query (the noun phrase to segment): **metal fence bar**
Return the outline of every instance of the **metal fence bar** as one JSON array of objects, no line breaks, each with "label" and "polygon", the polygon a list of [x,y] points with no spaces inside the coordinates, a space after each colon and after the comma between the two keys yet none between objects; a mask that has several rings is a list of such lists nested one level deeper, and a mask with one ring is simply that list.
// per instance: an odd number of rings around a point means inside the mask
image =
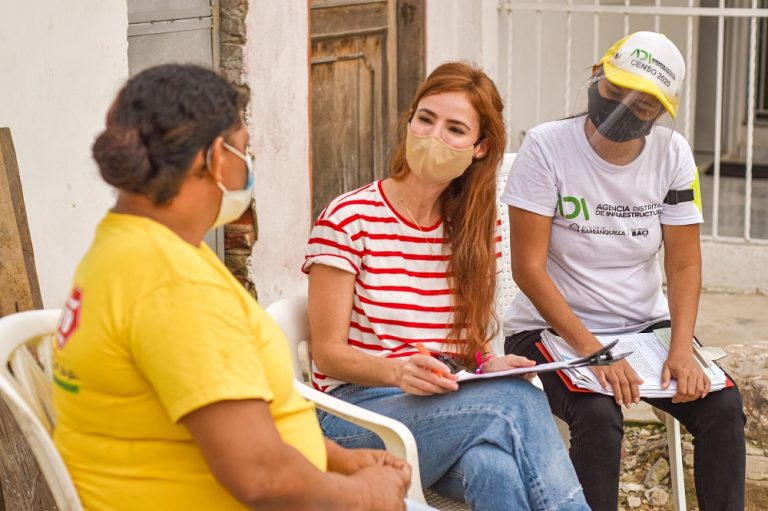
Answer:
[{"label": "metal fence bar", "polygon": [[[506,19],[506,33],[507,57],[506,68],[507,93],[506,104],[509,105],[511,100],[512,80],[514,66],[513,63],[513,21],[512,10],[508,8]],[[506,114],[507,129],[508,133],[507,140],[507,145],[512,144],[512,134],[510,128],[512,121],[512,116],[510,108],[505,108]],[[499,12],[501,12],[501,5],[499,8]]]},{"label": "metal fence bar", "polygon": [[719,243],[724,243],[736,245],[751,245],[764,246],[768,247],[768,240],[765,239],[753,238],[746,240],[742,237],[726,236],[720,236],[715,240],[710,236],[703,235],[705,236],[701,236],[701,240],[707,240],[716,241]]},{"label": "metal fence bar", "polygon": [[[624,36],[627,36],[629,33],[629,15],[630,14],[625,11],[624,18]],[[624,6],[628,8],[630,7],[630,0],[625,0],[624,2]]]},{"label": "metal fence bar", "polygon": [[[686,139],[690,141],[691,139],[691,121],[692,117],[691,100],[691,95],[692,81],[690,78],[686,80],[685,87],[685,109],[686,113],[684,123],[684,131]],[[688,16],[687,19],[686,55],[686,61],[690,69],[693,58],[693,16]],[[689,7],[693,6],[694,0],[688,0],[688,5]]]},{"label": "metal fence bar", "polygon": [[[658,13],[654,15],[654,31],[657,32],[661,32],[660,27],[660,16]],[[661,0],[655,0],[655,4],[654,4],[657,10],[661,7]]]},{"label": "metal fence bar", "polygon": [[760,85],[758,90],[760,93],[758,110],[764,114],[768,113],[768,91],[765,90],[768,88],[768,20],[761,20],[761,36],[760,40],[762,44],[760,55],[761,60]]},{"label": "metal fence bar", "polygon": [[[750,34],[749,57],[747,112],[747,147],[745,169],[744,239],[749,241],[751,237],[751,220],[753,157],[755,105],[756,81],[757,45],[757,18],[750,18]],[[752,0],[752,7],[757,9],[757,0]]]},{"label": "metal fence bar", "polygon": [[[768,8],[760,8],[756,9],[746,8],[702,7],[670,7],[640,6],[612,5],[577,4],[568,5],[562,4],[547,4],[543,7],[537,3],[514,3],[514,11],[523,11],[561,12],[586,13],[639,15],[682,16],[712,17],[747,18],[755,17],[760,18],[768,18]],[[512,3],[508,1],[506,5],[507,10],[512,10]]]},{"label": "metal fence bar", "polygon": [[[536,42],[537,40],[536,49],[536,109],[535,114],[537,123],[541,122],[541,64],[542,31],[542,21],[541,19],[542,13],[540,9],[536,14]],[[540,6],[543,5],[543,0],[538,0]]]},{"label": "metal fence bar", "polygon": [[[766,3],[758,0],[751,0],[751,7],[726,8],[724,0],[719,0],[717,7],[696,7],[696,0],[688,0],[686,6],[664,7],[661,0],[654,0],[653,5],[633,6],[630,0],[624,0],[621,4],[601,5],[599,0],[584,4],[574,4],[573,0],[567,0],[562,3],[546,3],[542,0],[535,0],[517,3],[513,0],[499,0],[499,12],[508,14],[508,27],[512,27],[512,12],[536,12],[536,123],[541,122],[541,72],[542,41],[543,37],[542,17],[548,13],[562,13],[566,14],[565,83],[565,115],[571,115],[571,91],[573,56],[573,13],[591,14],[593,27],[592,42],[593,61],[597,62],[600,56],[600,14],[623,14],[625,36],[630,32],[630,15],[653,16],[655,31],[661,31],[662,16],[684,16],[686,23],[685,59],[690,69],[694,68],[694,21],[708,17],[717,18],[715,105],[712,212],[712,233],[702,238],[731,243],[768,245],[768,240],[752,239],[752,201],[754,145],[754,126],[757,113],[768,106],[761,94],[758,98],[758,93],[768,86],[767,66],[758,62],[768,61],[768,48],[762,48],[768,38],[768,9]],[[747,111],[744,222],[743,238],[720,235],[721,174],[723,142],[724,75],[725,27],[726,20],[750,19],[749,51],[748,104]],[[681,129],[688,141],[693,137],[692,79],[685,82],[684,101],[685,113]],[[511,57],[513,52],[511,30],[507,30],[507,46]],[[507,69],[508,83],[512,85],[512,65]]]},{"label": "metal fence bar", "polygon": [[[600,26],[599,19],[599,13],[595,11],[593,15],[593,57],[592,62],[597,63],[600,56],[599,51],[600,51],[599,44],[599,30]],[[594,7],[599,8],[600,4],[600,0],[594,0]]]},{"label": "metal fence bar", "polygon": [[[718,18],[716,84],[715,118],[714,151],[714,172],[712,224],[712,231],[711,235],[713,239],[718,239],[719,214],[721,142],[722,120],[723,67],[724,39],[724,18],[721,14]],[[724,0],[719,0],[720,7],[724,8]]]},{"label": "metal fence bar", "polygon": [[[568,116],[572,114],[570,105],[571,81],[572,48],[572,14],[569,10],[566,14],[566,67],[565,74],[566,72],[565,83],[565,109],[564,116]],[[572,0],[567,0],[567,5],[572,5]]]}]

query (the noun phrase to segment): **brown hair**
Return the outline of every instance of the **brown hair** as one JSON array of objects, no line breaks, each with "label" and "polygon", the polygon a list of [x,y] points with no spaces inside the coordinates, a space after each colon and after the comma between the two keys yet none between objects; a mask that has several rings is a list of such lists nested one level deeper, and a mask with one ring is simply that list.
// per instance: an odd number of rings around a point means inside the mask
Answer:
[{"label": "brown hair", "polygon": [[471,367],[475,364],[474,353],[483,350],[484,346],[498,331],[499,324],[494,312],[496,269],[496,170],[503,156],[506,139],[502,112],[503,103],[494,82],[481,70],[465,63],[452,62],[441,65],[432,72],[418,90],[408,110],[401,116],[398,126],[398,139],[389,163],[389,175],[396,180],[401,179],[410,172],[406,160],[405,144],[407,125],[414,114],[421,99],[427,96],[447,92],[464,92],[480,117],[480,136],[478,141],[488,140],[488,151],[484,158],[474,160],[463,175],[453,180],[439,198],[439,207],[444,223],[445,236],[451,251],[448,267],[449,284],[453,291],[454,325],[448,336],[448,341],[457,345],[464,364]]}]

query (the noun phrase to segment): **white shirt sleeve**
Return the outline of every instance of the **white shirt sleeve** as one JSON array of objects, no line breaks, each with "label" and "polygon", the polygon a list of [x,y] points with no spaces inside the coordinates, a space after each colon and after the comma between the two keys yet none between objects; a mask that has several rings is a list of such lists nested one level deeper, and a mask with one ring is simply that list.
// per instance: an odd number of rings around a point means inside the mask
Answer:
[{"label": "white shirt sleeve", "polygon": [[533,133],[528,133],[513,163],[501,200],[505,204],[553,218],[556,210],[558,198],[557,182],[556,177]]},{"label": "white shirt sleeve", "polygon": [[660,216],[660,223],[668,225],[686,225],[703,223],[703,217],[700,208],[701,201],[698,183],[698,171],[690,147],[681,135],[675,133],[671,142],[670,151],[672,151],[673,174],[669,190],[675,190],[679,191],[693,189],[695,196],[693,201],[681,202],[675,205],[663,204]]},{"label": "white shirt sleeve", "polygon": [[362,238],[353,239],[347,230],[349,219],[341,212],[334,213],[332,206],[336,204],[338,197],[320,216],[312,230],[305,251],[305,260],[301,270],[308,274],[310,266],[314,264],[321,264],[333,267],[358,275],[361,271],[362,256],[364,252],[364,248]]}]

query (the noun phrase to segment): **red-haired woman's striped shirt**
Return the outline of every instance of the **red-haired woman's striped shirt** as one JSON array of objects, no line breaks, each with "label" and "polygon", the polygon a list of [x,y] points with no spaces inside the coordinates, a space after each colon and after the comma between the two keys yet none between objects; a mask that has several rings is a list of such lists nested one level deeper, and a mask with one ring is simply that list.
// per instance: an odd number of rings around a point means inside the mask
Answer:
[{"label": "red-haired woman's striped shirt", "polygon": [[[410,356],[416,353],[415,342],[422,342],[430,351],[444,353],[456,350],[444,342],[452,326],[453,305],[446,272],[449,252],[444,239],[442,222],[428,227],[418,226],[397,212],[382,190],[380,180],[333,200],[321,214],[313,229],[307,246],[303,271],[308,272],[311,264],[322,264],[338,268],[356,275],[353,305],[347,342],[351,346],[373,356],[393,358]],[[315,388],[326,391],[345,383],[322,373],[313,364],[312,379]]]}]

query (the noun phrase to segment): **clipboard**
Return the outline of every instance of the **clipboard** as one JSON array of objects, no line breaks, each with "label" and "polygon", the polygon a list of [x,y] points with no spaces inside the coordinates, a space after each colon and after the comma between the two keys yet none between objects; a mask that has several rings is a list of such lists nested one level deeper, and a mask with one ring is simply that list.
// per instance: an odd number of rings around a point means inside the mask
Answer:
[{"label": "clipboard", "polygon": [[590,366],[609,365],[630,355],[633,352],[626,352],[614,356],[610,350],[618,343],[618,339],[600,348],[601,349],[587,356],[566,361],[556,362],[551,361],[551,356],[545,355],[550,361],[544,364],[538,364],[534,366],[514,368],[508,370],[477,374],[462,370],[456,374],[459,382],[508,376],[517,376],[526,374],[556,371],[562,376],[562,369],[574,368]]}]

